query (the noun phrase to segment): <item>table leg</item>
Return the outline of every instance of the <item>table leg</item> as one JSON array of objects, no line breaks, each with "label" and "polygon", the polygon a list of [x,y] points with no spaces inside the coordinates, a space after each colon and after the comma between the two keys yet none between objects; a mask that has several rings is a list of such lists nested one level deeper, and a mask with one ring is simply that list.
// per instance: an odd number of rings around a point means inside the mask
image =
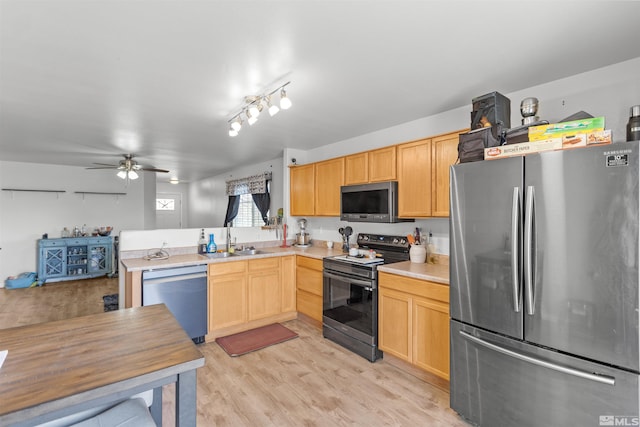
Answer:
[{"label": "table leg", "polygon": [[196,380],[196,370],[195,369],[179,374],[176,384],[176,427],[196,427],[197,410],[196,389],[197,385]]},{"label": "table leg", "polygon": [[157,426],[162,426],[162,401],[163,403],[162,394],[162,385],[153,389],[153,402],[150,408],[150,412],[152,417],[154,421]]}]

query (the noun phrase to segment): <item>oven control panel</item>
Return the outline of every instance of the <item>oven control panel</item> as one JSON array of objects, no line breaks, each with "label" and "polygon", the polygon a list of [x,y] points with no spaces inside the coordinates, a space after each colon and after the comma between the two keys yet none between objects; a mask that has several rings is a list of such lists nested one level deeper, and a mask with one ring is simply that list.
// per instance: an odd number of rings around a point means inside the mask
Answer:
[{"label": "oven control panel", "polygon": [[395,248],[399,250],[406,249],[408,250],[410,246],[405,236],[382,235],[359,233],[357,237],[357,245],[372,248]]}]

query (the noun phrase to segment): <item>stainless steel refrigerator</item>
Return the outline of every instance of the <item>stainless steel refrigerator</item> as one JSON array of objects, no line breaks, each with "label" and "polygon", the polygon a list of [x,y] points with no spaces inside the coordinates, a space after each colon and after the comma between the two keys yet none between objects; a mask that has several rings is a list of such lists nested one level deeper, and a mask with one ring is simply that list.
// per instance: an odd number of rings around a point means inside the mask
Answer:
[{"label": "stainless steel refrigerator", "polygon": [[451,168],[450,269],[451,361],[450,406],[463,417],[479,426],[566,426],[638,425],[639,395],[639,143],[631,142],[456,165]]}]

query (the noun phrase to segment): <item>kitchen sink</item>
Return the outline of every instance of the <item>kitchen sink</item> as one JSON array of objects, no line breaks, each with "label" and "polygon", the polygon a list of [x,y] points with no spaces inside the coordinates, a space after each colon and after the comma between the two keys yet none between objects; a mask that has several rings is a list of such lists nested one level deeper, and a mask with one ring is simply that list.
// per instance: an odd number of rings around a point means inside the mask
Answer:
[{"label": "kitchen sink", "polygon": [[227,258],[235,255],[234,253],[224,252],[218,252],[214,253],[211,253],[203,254],[209,258],[215,259],[222,258]]},{"label": "kitchen sink", "polygon": [[267,252],[255,249],[246,249],[244,250],[237,250],[233,253],[236,255],[257,255],[266,253]]}]

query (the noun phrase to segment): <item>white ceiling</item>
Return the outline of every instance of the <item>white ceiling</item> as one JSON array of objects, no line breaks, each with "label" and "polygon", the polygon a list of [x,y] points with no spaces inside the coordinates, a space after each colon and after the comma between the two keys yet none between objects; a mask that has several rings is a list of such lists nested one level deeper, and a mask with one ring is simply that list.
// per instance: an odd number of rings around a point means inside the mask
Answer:
[{"label": "white ceiling", "polygon": [[[227,172],[235,166],[253,164],[281,156],[283,148],[310,149],[455,108],[470,105],[472,98],[495,90],[507,93],[640,56],[640,2],[634,1],[340,1],[42,0],[0,0],[0,160],[82,166],[92,166],[92,162],[117,163],[123,153],[135,153],[141,163],[171,170],[171,174],[157,174],[162,182],[174,176],[191,181]],[[271,118],[266,114],[251,128],[246,124],[235,139],[228,136],[228,121],[240,110],[244,96],[267,92],[286,82],[293,107]]]}]

